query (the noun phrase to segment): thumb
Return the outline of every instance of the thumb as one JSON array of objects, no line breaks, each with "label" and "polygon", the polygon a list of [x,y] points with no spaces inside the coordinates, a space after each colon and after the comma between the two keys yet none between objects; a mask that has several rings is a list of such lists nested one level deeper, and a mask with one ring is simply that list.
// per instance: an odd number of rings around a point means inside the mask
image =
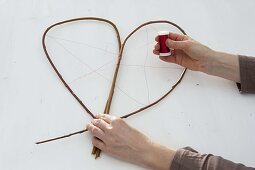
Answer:
[{"label": "thumb", "polygon": [[167,39],[166,42],[166,46],[171,49],[176,49],[183,50],[187,48],[187,42],[185,41],[174,41],[170,39]]}]

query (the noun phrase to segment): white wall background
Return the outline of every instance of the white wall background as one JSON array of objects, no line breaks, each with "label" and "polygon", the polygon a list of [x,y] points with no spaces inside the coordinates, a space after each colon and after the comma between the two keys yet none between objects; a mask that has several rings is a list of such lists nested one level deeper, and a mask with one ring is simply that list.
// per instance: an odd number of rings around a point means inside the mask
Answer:
[{"label": "white wall background", "polygon": [[[70,95],[59,81],[46,60],[41,45],[41,34],[47,26],[58,21],[76,17],[89,16],[103,17],[111,20],[117,24],[123,38],[135,27],[148,20],[164,19],[176,22],[193,38],[217,50],[234,53],[255,56],[255,48],[254,43],[255,33],[254,12],[255,0],[224,0],[220,1],[198,0],[187,1],[181,0],[136,1],[132,0],[127,1],[79,0],[0,0],[0,150],[0,170],[29,169],[46,170],[63,169],[61,170],[95,169],[142,169],[133,165],[119,161],[104,154],[96,162],[90,154],[92,147],[89,134],[85,134],[45,145],[37,146],[33,143],[44,136],[53,136],[66,133],[68,129],[81,129],[90,119],[84,116],[83,111],[77,103]],[[220,78],[212,77],[189,70],[182,83],[173,94],[158,105],[148,110],[147,113],[126,120],[132,125],[156,141],[171,147],[177,148],[191,146],[203,153],[211,153],[222,156],[235,162],[240,162],[250,166],[255,166],[255,137],[254,133],[255,125],[255,95],[240,94],[237,89],[235,83]],[[70,113],[78,112],[75,117]],[[142,123],[147,121],[147,126]],[[159,112],[162,116],[158,116]]]}]

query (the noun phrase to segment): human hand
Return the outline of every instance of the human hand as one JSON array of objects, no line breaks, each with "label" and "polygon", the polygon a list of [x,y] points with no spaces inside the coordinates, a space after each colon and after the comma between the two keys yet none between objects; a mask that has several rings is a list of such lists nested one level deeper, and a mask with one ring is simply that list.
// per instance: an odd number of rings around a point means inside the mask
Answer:
[{"label": "human hand", "polygon": [[94,136],[92,141],[93,145],[100,149],[104,152],[112,156],[147,168],[156,169],[169,169],[172,160],[174,155],[175,151],[172,150],[160,145],[153,142],[148,138],[144,135],[135,129],[130,126],[123,120],[114,116],[109,115],[105,114],[101,114],[97,116],[97,118],[92,120],[92,122],[87,125],[87,128],[92,134]]},{"label": "human hand", "polygon": [[[167,62],[174,63],[178,64],[189,69],[196,71],[200,71],[206,73],[210,75],[218,76],[223,78],[237,82],[240,82],[240,77],[239,62],[238,55],[236,55],[220,52],[215,51],[185,35],[182,35],[174,33],[169,33],[169,37],[166,41],[166,45],[171,49],[172,56],[165,56],[167,57],[160,56],[160,59]],[[159,55],[159,51],[160,47],[157,42],[153,51],[154,54]],[[158,38],[158,36],[154,39],[158,42]]]},{"label": "human hand", "polygon": [[[167,56],[165,57],[160,55],[160,59],[167,62],[174,63],[195,71],[204,71],[206,68],[208,62],[213,55],[214,51],[213,50],[198,42],[194,40],[188,36],[170,32],[168,37],[169,37],[166,41],[166,43],[167,47],[171,49],[171,53],[172,53],[171,57]],[[160,47],[159,43],[157,43],[153,51],[154,54],[159,55],[159,51]],[[158,42],[158,36],[154,39]]]}]

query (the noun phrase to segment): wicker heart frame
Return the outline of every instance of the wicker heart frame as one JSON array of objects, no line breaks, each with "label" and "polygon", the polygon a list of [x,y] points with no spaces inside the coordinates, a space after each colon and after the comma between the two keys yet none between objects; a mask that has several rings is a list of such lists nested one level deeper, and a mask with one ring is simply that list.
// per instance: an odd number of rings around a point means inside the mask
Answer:
[{"label": "wicker heart frame", "polygon": [[[120,65],[122,58],[123,51],[127,42],[130,37],[143,27],[148,25],[162,23],[169,24],[175,27],[179,30],[185,35],[186,35],[185,31],[179,26],[176,24],[172,22],[165,20],[159,20],[146,22],[139,26],[135,29],[124,39],[123,43],[121,43],[120,35],[117,27],[114,23],[109,20],[101,18],[93,17],[85,17],[81,18],[76,18],[59,22],[52,25],[47,28],[43,34],[42,41],[43,49],[47,58],[58,77],[71,94],[79,103],[89,115],[93,118],[95,118],[95,116],[89,109],[82,101],[73,91],[62,76],[53,62],[47,50],[47,48],[45,40],[48,32],[54,27],[68,23],[79,21],[85,21],[83,20],[90,21],[97,21],[106,23],[112,26],[116,34],[116,36],[118,43],[119,52],[118,59],[112,81],[111,88],[109,94],[104,111],[105,114],[109,114],[112,101],[114,93],[115,87],[116,82]],[[153,106],[158,103],[171,93],[179,84],[182,80],[185,74],[187,69],[185,68],[184,68],[179,78],[169,91],[167,92],[161,97],[155,101],[146,106],[142,107],[137,110],[127,114],[123,116],[120,117],[122,118],[127,118]],[[87,131],[87,129],[86,129],[79,131],[62,136],[38,142],[35,144],[40,144],[72,136],[74,135],[83,133]],[[100,154],[100,150],[96,148],[93,148],[92,154],[96,154],[96,159]]]}]

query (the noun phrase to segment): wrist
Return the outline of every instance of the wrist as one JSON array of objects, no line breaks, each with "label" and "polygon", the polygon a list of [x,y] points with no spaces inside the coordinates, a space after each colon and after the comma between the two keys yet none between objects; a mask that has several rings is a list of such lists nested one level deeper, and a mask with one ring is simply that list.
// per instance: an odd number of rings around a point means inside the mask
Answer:
[{"label": "wrist", "polygon": [[201,71],[207,74],[216,76],[220,77],[237,82],[241,82],[240,81],[239,62],[238,55],[229,54],[212,50],[212,52],[210,52],[204,64],[204,67],[199,71]]},{"label": "wrist", "polygon": [[170,169],[171,164],[175,154],[175,150],[171,149],[161,145],[151,142],[149,147],[146,152],[143,156],[144,160],[143,165],[147,168],[151,169],[166,170]]}]

